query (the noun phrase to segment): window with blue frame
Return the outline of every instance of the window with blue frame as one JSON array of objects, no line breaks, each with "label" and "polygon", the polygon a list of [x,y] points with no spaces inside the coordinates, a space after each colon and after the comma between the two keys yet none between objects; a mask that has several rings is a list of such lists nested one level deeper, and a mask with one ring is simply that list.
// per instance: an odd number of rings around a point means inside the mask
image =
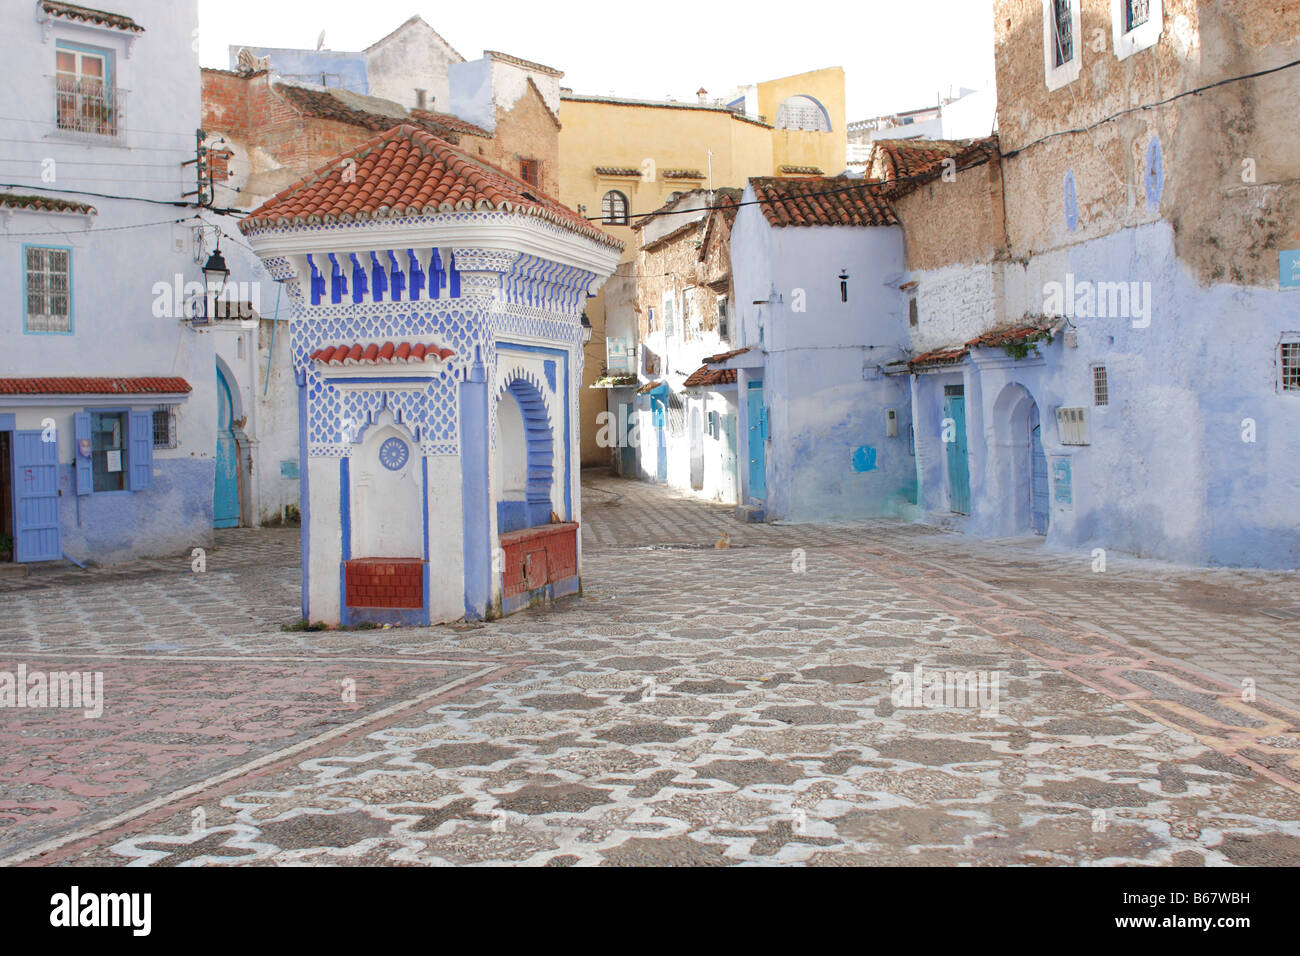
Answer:
[{"label": "window with blue frame", "polygon": [[92,413],[91,418],[93,492],[120,491],[126,488],[125,478],[128,452],[126,445],[127,418],[125,413]]},{"label": "window with blue frame", "polygon": [[113,51],[60,40],[56,44],[56,125],[59,130],[102,136],[117,136],[120,128],[120,105],[117,91],[113,85]]},{"label": "window with blue frame", "polygon": [[133,411],[122,409],[105,409],[79,413],[74,416],[76,489],[78,495],[145,490],[152,486],[154,431],[154,411]]},{"label": "window with blue frame", "polygon": [[72,332],[71,257],[71,250],[64,248],[33,246],[25,246],[24,251],[25,323],[24,331],[31,333],[47,333],[66,334]]}]

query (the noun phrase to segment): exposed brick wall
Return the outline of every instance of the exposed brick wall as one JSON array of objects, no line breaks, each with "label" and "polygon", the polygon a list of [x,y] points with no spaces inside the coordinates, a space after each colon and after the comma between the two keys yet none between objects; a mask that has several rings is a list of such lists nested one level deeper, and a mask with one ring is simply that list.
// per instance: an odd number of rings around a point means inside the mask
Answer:
[{"label": "exposed brick wall", "polygon": [[345,585],[347,606],[351,608],[376,608],[417,609],[424,606],[423,584],[424,562],[417,559],[397,559],[367,558],[347,562],[345,566]]},{"label": "exposed brick wall", "polygon": [[503,589],[505,597],[511,597],[577,576],[577,523],[564,523],[529,529],[501,536],[501,546],[504,553]]},{"label": "exposed brick wall", "polygon": [[[552,196],[559,196],[559,124],[535,88],[530,84],[526,93],[509,109],[497,109],[495,136],[488,147],[487,158],[516,176],[520,176],[520,159],[532,159],[540,162],[540,190]],[[478,138],[466,137],[462,148],[470,149],[470,143],[479,144]]]}]

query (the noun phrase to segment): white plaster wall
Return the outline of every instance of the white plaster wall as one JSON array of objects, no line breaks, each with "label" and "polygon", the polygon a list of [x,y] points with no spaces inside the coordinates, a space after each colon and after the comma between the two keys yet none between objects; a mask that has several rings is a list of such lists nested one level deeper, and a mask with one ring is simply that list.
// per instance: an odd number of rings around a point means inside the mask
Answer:
[{"label": "white plaster wall", "polygon": [[1000,317],[995,312],[994,266],[986,264],[977,266],[957,265],[934,270],[910,273],[910,279],[917,282],[918,325],[910,328],[911,349],[914,354],[962,344],[997,324]]},{"label": "white plaster wall", "polygon": [[453,65],[463,62],[463,58],[424,23],[410,23],[366,51],[367,75],[370,95],[387,98],[410,108],[417,106],[416,88],[427,89],[429,98],[428,109],[447,112],[450,99],[449,70]]},{"label": "white plaster wall", "polygon": [[[380,557],[422,558],[424,553],[421,457],[418,446],[406,431],[391,424],[370,428],[362,443],[353,450],[350,473],[352,545],[352,558]],[[410,454],[405,466],[392,472],[378,460],[381,444],[396,437],[407,444]]]},{"label": "white plaster wall", "polygon": [[490,132],[495,130],[496,113],[493,101],[493,79],[492,60],[481,59],[452,65],[449,69],[449,90],[447,111]]},{"label": "white plaster wall", "polygon": [[342,549],[342,532],[339,524],[340,508],[339,458],[309,458],[308,462],[310,545],[308,560],[309,584],[309,618],[313,621],[338,622],[341,616],[340,597]]},{"label": "white plaster wall", "polygon": [[461,460],[459,456],[428,457],[429,563],[429,600],[431,621],[458,620],[465,615],[465,573],[463,549],[463,521]]}]

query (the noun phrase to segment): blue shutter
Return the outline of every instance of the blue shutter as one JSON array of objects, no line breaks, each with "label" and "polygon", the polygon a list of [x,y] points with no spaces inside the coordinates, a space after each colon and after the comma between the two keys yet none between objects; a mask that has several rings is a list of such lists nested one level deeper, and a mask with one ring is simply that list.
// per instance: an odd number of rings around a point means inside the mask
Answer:
[{"label": "blue shutter", "polygon": [[[90,495],[93,491],[92,459],[90,450],[91,444],[91,417],[89,413],[77,413],[74,417],[74,459],[76,475],[76,495]],[[87,454],[82,454],[83,443]]]},{"label": "blue shutter", "polygon": [[153,429],[152,425],[153,413],[148,411],[129,413],[129,444],[128,448],[129,490],[138,491],[150,488],[152,476]]}]

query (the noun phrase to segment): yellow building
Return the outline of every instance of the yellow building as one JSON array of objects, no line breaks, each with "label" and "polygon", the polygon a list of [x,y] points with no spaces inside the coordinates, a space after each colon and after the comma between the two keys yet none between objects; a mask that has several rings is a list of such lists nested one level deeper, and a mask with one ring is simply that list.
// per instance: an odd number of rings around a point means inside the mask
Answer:
[{"label": "yellow building", "polygon": [[[599,217],[602,228],[626,243],[623,261],[601,295],[589,302],[587,312],[594,331],[586,352],[581,412],[583,464],[607,464],[610,450],[597,444],[598,415],[607,410],[605,393],[585,387],[597,381],[606,369],[619,372],[628,331],[636,328],[630,311],[635,285],[634,267],[638,238],[629,226],[642,216],[660,208],[677,193],[709,187],[743,187],[752,176],[837,175],[845,170],[847,149],[844,71],[834,67],[751,85],[725,100],[711,99],[701,90],[697,102],[649,101],[561,92],[558,199],[589,217]],[[607,356],[607,327],[615,312],[627,312],[617,318],[620,334],[609,333],[616,353]]]}]

